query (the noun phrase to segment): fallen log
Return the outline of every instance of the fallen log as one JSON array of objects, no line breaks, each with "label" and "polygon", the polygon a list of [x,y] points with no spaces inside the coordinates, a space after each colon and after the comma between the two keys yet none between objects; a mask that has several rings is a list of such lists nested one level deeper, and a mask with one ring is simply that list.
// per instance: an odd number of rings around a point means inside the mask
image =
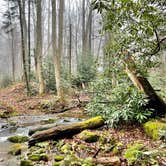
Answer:
[{"label": "fallen log", "polygon": [[57,124],[48,124],[46,125],[40,125],[34,128],[29,130],[28,135],[30,136],[39,131],[41,131],[49,129],[57,126]]},{"label": "fallen log", "polygon": [[86,129],[93,129],[98,128],[104,125],[104,119],[100,116],[98,116],[82,122],[79,122],[68,125],[61,125],[48,129],[49,130],[40,131],[32,135],[32,136],[28,143],[30,147],[31,146],[35,145],[35,143],[48,140],[56,140],[66,138],[70,138],[74,135],[77,134]]}]

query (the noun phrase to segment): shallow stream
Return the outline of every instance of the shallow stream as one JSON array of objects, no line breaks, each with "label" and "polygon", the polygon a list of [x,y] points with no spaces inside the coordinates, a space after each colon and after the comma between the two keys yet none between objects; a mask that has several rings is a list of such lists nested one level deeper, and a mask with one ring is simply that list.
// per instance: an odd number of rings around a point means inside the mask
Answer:
[{"label": "shallow stream", "polygon": [[12,155],[8,154],[10,147],[13,143],[10,143],[7,139],[8,137],[16,135],[21,135],[28,136],[28,133],[30,129],[32,129],[38,125],[42,124],[41,123],[41,121],[51,119],[56,119],[55,123],[58,124],[68,124],[80,121],[82,120],[78,118],[66,118],[68,117],[62,118],[57,118],[56,115],[52,115],[52,114],[50,115],[31,116],[18,116],[7,119],[0,119],[0,166],[15,166],[19,165],[18,162],[17,157]]}]

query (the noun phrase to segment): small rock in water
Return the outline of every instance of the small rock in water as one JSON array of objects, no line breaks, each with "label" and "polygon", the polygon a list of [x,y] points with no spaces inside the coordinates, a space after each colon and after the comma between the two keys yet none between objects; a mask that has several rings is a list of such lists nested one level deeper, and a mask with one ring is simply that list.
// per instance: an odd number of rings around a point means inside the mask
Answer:
[{"label": "small rock in water", "polygon": [[12,136],[8,138],[8,142],[9,141],[13,143],[23,143],[28,141],[30,139],[26,136],[22,136],[16,135],[17,136]]}]

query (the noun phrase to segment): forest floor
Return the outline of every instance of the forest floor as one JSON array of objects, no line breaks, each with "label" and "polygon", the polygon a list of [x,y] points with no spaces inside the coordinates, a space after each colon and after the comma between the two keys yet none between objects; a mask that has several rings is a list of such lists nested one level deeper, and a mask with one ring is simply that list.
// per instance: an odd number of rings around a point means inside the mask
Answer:
[{"label": "forest floor", "polygon": [[[135,143],[141,144],[145,147],[148,147],[148,150],[152,151],[157,149],[165,143],[159,139],[155,141],[150,138],[145,134],[142,126],[134,124],[136,125],[125,125],[118,129],[111,129],[106,126],[100,129],[92,131],[101,137],[101,138],[106,139],[103,143],[100,142],[88,143],[80,139],[77,135],[72,138],[74,139],[64,139],[62,144],[57,147],[62,149],[62,145],[70,145],[75,154],[80,157],[84,159],[88,157],[96,158],[101,157],[107,158],[107,160],[111,159],[116,160],[114,165],[118,165],[127,166],[128,164],[124,156],[124,152],[127,148],[129,144],[131,145]],[[16,112],[12,115],[40,115],[46,113],[35,107],[42,100],[50,100],[55,96],[51,94],[47,94],[40,96],[32,96],[28,97],[26,96],[25,87],[22,83],[20,83],[0,90],[0,111],[6,108],[10,112]],[[57,115],[61,116],[76,117],[80,118],[84,117],[85,118],[89,117],[85,113],[81,107],[77,107]],[[160,166],[166,166],[166,158],[158,156],[157,160]],[[49,165],[51,166],[53,161],[52,160],[48,162],[35,162],[35,165],[41,165],[45,166]],[[81,101],[87,101],[89,98],[83,95],[79,97]],[[118,157],[120,163],[114,158],[109,157]],[[79,161],[81,165],[86,164],[82,161]],[[73,148],[73,145],[77,145],[77,148]],[[71,101],[76,100],[75,98],[71,98]],[[139,163],[133,165],[140,165],[140,161]],[[156,165],[154,164],[145,164],[148,165]],[[116,151],[111,151],[116,148]],[[111,143],[113,140],[113,144]]]}]

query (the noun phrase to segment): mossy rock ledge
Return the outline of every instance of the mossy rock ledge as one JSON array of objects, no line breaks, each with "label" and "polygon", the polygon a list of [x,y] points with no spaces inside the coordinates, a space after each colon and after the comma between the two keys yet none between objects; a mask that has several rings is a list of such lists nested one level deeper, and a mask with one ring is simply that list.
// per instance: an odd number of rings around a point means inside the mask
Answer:
[{"label": "mossy rock ledge", "polygon": [[9,141],[13,143],[21,143],[28,142],[29,138],[30,137],[25,136],[15,135],[16,136],[12,136],[8,138],[8,142]]},{"label": "mossy rock ledge", "polygon": [[159,135],[160,131],[161,130],[162,130],[166,131],[166,123],[162,122],[164,121],[155,120],[151,120],[153,121],[149,121],[147,122],[143,125],[145,133],[150,137],[155,140],[160,139],[160,133]]},{"label": "mossy rock ledge", "polygon": [[32,161],[30,160],[21,160],[20,165],[21,166],[34,166]]},{"label": "mossy rock ledge", "polygon": [[88,143],[90,143],[97,142],[99,138],[99,137],[96,133],[86,130],[85,130],[81,132],[78,136],[80,139]]}]

